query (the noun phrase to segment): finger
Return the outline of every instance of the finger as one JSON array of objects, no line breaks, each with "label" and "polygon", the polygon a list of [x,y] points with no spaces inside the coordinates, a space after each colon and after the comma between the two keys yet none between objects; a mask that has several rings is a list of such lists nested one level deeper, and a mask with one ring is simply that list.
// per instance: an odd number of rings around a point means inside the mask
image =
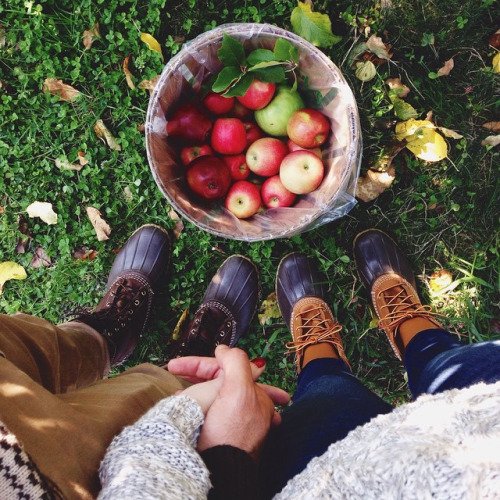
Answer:
[{"label": "finger", "polygon": [[280,414],[276,411],[274,411],[273,416],[271,421],[271,425],[274,427],[275,427],[281,424],[282,418]]},{"label": "finger", "polygon": [[212,379],[218,376],[220,371],[220,367],[218,361],[212,357],[187,356],[170,360],[167,366],[168,371],[174,375],[182,377],[194,383]]},{"label": "finger", "polygon": [[250,362],[252,377],[255,382],[262,374],[265,370],[265,364],[259,366],[255,364],[252,361]]},{"label": "finger", "polygon": [[257,385],[270,397],[274,404],[281,405],[287,405],[290,401],[290,395],[285,391],[277,387],[265,384],[258,383]]},{"label": "finger", "polygon": [[225,345],[219,345],[215,351],[216,358],[224,374],[224,387],[229,390],[230,388],[235,387],[240,388],[245,385],[254,384],[252,374],[251,365],[247,355],[243,350],[236,348],[230,348]]}]

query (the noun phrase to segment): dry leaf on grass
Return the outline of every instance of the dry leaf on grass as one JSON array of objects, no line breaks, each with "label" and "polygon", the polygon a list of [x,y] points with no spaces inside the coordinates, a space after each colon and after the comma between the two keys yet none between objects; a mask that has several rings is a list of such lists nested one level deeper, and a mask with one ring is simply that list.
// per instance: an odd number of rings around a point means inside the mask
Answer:
[{"label": "dry leaf on grass", "polygon": [[370,61],[366,61],[362,62],[357,62],[356,65],[355,76],[364,83],[370,81],[375,77],[377,73],[375,65]]},{"label": "dry leaf on grass", "polygon": [[375,35],[371,35],[365,43],[368,50],[373,53],[378,57],[382,59],[391,60],[392,54],[390,51],[390,47],[383,42],[381,38]]},{"label": "dry leaf on grass", "polygon": [[44,249],[39,245],[35,250],[33,257],[31,261],[30,266],[34,268],[44,267],[48,267],[52,265],[52,262],[50,258],[46,253]]},{"label": "dry leaf on grass", "polygon": [[93,207],[86,207],[86,211],[89,219],[96,233],[98,241],[103,241],[108,240],[111,232],[111,228],[107,223],[101,216],[100,211]]},{"label": "dry leaf on grass", "polygon": [[463,138],[463,135],[462,135],[455,131],[454,130],[443,127],[437,127],[438,131],[439,129],[445,137],[454,139],[458,140]]},{"label": "dry leaf on grass", "polygon": [[184,309],[175,326],[172,332],[172,340],[177,340],[180,338],[180,334],[181,330],[182,329],[184,324],[188,318],[189,313],[189,309]]},{"label": "dry leaf on grass", "polygon": [[133,80],[132,74],[129,69],[130,56],[126,56],[124,60],[123,59],[122,68],[125,75],[127,84],[129,88],[133,90],[134,89],[136,88],[134,83]]},{"label": "dry leaf on grass", "polygon": [[272,292],[274,293],[269,294],[267,298],[263,301],[260,307],[258,315],[259,323],[262,325],[264,325],[273,319],[277,319],[281,317],[280,310],[277,301],[276,293]]},{"label": "dry leaf on grass", "polygon": [[500,132],[500,121],[493,121],[491,122],[487,122],[482,125],[482,127],[493,132]]},{"label": "dry leaf on grass", "polygon": [[81,166],[84,166],[89,163],[89,161],[86,157],[84,152],[80,151],[78,153],[78,160]]},{"label": "dry leaf on grass", "polygon": [[67,158],[63,157],[61,158],[56,158],[55,163],[56,167],[62,170],[79,171],[84,167],[79,163],[71,163]]},{"label": "dry leaf on grass", "polygon": [[108,129],[105,125],[103,121],[99,119],[94,126],[94,130],[97,136],[105,142],[112,150],[121,151],[121,146],[117,142],[115,138]]},{"label": "dry leaf on grass", "polygon": [[81,96],[81,93],[73,87],[64,83],[60,80],[53,78],[47,78],[44,83],[42,88],[43,92],[48,92],[52,94],[60,97],[60,99],[69,102],[75,101],[77,99]]},{"label": "dry leaf on grass", "polygon": [[83,44],[86,50],[90,49],[94,41],[98,38],[100,38],[99,23],[95,23],[93,27],[93,28],[84,31],[83,34]]},{"label": "dry leaf on grass", "polygon": [[171,220],[175,222],[175,227],[174,225],[173,231],[175,238],[178,239],[184,228],[184,225],[182,220],[178,214],[172,209],[171,209],[168,214]]},{"label": "dry leaf on grass", "polygon": [[126,202],[130,203],[133,199],[133,194],[129,186],[126,186],[123,190],[123,196]]},{"label": "dry leaf on grass", "polygon": [[156,86],[157,83],[160,77],[160,75],[158,75],[149,80],[144,80],[139,83],[139,88],[146,90],[148,90],[151,94]]},{"label": "dry leaf on grass", "polygon": [[437,71],[437,76],[439,77],[444,76],[448,76],[453,68],[454,68],[454,62],[453,58],[448,59],[450,60],[445,61],[444,65]]},{"label": "dry leaf on grass", "polygon": [[432,274],[429,278],[429,287],[432,292],[437,293],[441,292],[452,284],[453,278],[451,272],[445,269],[439,269]]},{"label": "dry leaf on grass", "polygon": [[481,145],[486,146],[496,147],[499,143],[500,145],[500,135],[496,135],[494,136],[493,135],[486,137],[481,143]]},{"label": "dry leaf on grass", "polygon": [[4,207],[0,205],[0,215],[4,214],[5,212],[5,207]]},{"label": "dry leaf on grass", "polygon": [[74,251],[72,255],[74,259],[81,260],[94,260],[98,254],[97,250],[91,249],[86,248],[88,247],[82,246],[80,247],[79,247]]},{"label": "dry leaf on grass", "polygon": [[2,293],[4,285],[8,280],[22,280],[26,279],[27,275],[25,269],[17,263],[10,261],[0,262],[0,294]]},{"label": "dry leaf on grass", "polygon": [[30,238],[25,238],[19,237],[15,248],[15,252],[18,254],[23,254],[26,252],[26,248],[29,242]]},{"label": "dry leaf on grass", "polygon": [[388,188],[391,186],[395,178],[395,169],[391,166],[386,172],[379,172],[371,170],[368,170],[365,175],[359,178],[357,182],[356,197],[365,202],[371,201],[375,199]]},{"label": "dry leaf on grass", "polygon": [[490,36],[489,41],[489,45],[497,50],[500,49],[500,29]]},{"label": "dry leaf on grass", "polygon": [[494,73],[500,73],[500,52],[499,52],[493,57],[492,62],[492,68]]},{"label": "dry leaf on grass", "polygon": [[38,217],[42,220],[49,225],[57,224],[57,215],[54,211],[51,203],[35,201],[26,208],[29,218]]},{"label": "dry leaf on grass", "polygon": [[410,88],[402,83],[400,79],[401,78],[390,78],[386,80],[386,83],[389,87],[392,90],[396,93],[399,98],[403,98],[407,96],[410,92]]}]

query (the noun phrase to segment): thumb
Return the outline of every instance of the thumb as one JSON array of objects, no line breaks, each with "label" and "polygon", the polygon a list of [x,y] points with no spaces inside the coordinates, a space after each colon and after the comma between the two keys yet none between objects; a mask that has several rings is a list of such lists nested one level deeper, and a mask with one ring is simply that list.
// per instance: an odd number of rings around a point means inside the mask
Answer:
[{"label": "thumb", "polygon": [[249,358],[243,350],[236,348],[230,348],[225,345],[219,345],[215,351],[215,356],[224,374],[224,387],[240,387],[249,384],[253,384],[253,380],[252,371],[250,365]]}]

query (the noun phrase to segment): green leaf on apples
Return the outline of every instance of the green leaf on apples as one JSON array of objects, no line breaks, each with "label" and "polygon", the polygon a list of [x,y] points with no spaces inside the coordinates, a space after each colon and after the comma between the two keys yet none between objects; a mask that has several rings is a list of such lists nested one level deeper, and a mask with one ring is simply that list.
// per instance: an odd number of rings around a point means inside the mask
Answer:
[{"label": "green leaf on apples", "polygon": [[240,80],[243,75],[239,67],[233,66],[226,66],[221,70],[212,86],[212,91],[215,92],[220,93],[224,91],[233,84]]},{"label": "green leaf on apples", "polygon": [[299,53],[298,48],[286,40],[282,38],[278,38],[275,44],[274,49],[274,58],[279,61],[292,61],[298,64],[299,60]]},{"label": "green leaf on apples", "polygon": [[267,62],[276,61],[275,54],[271,50],[263,49],[256,49],[249,54],[246,60],[248,66],[253,66],[263,62]]},{"label": "green leaf on apples", "polygon": [[262,62],[248,68],[248,71],[254,71],[265,68],[275,66],[283,65],[285,63],[278,61],[270,61],[266,62]]},{"label": "green leaf on apples", "polygon": [[313,12],[310,4],[299,1],[297,7],[294,8],[291,15],[291,23],[294,32],[316,46],[328,48],[342,40],[340,36],[334,35],[332,32],[330,19],[328,15],[317,12]]},{"label": "green leaf on apples", "polygon": [[253,69],[248,72],[254,76],[254,77],[264,82],[282,83],[282,82],[286,81],[286,76],[284,68],[281,66],[269,66],[269,67]]},{"label": "green leaf on apples", "polygon": [[394,113],[398,119],[406,121],[408,119],[417,117],[419,114],[412,105],[406,102],[398,97],[392,99]]},{"label": "green leaf on apples", "polygon": [[217,53],[219,59],[224,66],[243,66],[245,63],[245,53],[244,48],[242,43],[235,39],[224,33],[222,43],[220,48]]},{"label": "green leaf on apples", "polygon": [[247,73],[242,75],[226,92],[222,93],[226,97],[243,96],[248,89],[254,78],[253,74]]}]

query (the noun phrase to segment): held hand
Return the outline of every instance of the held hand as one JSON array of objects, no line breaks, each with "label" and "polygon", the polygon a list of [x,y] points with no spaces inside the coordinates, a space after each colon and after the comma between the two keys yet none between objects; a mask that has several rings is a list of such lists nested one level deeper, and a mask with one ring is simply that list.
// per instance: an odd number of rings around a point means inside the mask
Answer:
[{"label": "held hand", "polygon": [[249,453],[256,458],[272,423],[276,424],[280,423],[280,416],[274,411],[274,404],[287,404],[290,398],[286,392],[274,387],[254,383],[253,368],[244,352],[239,349],[233,349],[223,345],[216,347],[215,356],[221,370],[216,379],[212,381],[220,384],[217,395],[207,413],[198,443],[199,452],[218,445],[230,445],[241,449]]}]

